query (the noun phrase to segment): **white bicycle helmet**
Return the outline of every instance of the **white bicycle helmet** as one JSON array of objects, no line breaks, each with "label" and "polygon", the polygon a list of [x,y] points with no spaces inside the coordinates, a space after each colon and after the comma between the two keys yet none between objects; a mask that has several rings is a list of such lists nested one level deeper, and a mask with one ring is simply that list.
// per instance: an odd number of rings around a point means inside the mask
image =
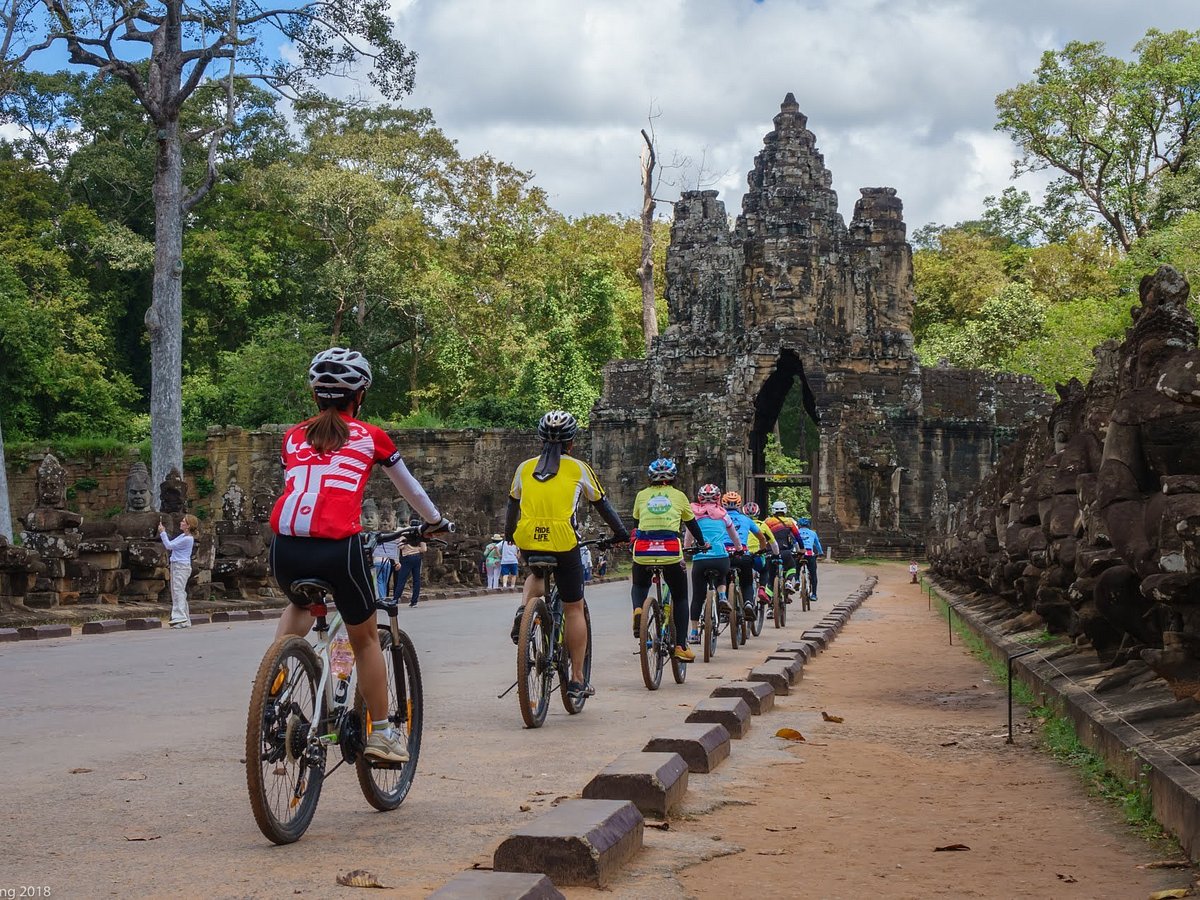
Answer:
[{"label": "white bicycle helmet", "polygon": [[786,515],[788,511],[788,507],[785,501],[774,501],[771,506],[771,512],[774,514],[779,514]]},{"label": "white bicycle helmet", "polygon": [[333,347],[318,353],[310,363],[309,374],[309,385],[318,397],[334,398],[350,394],[369,387],[372,382],[372,371],[369,363],[359,352],[345,348]]},{"label": "white bicycle helmet", "polygon": [[538,429],[539,437],[544,441],[555,443],[567,443],[574,439],[578,428],[577,419],[570,413],[563,410],[552,410],[545,413],[539,422]]}]

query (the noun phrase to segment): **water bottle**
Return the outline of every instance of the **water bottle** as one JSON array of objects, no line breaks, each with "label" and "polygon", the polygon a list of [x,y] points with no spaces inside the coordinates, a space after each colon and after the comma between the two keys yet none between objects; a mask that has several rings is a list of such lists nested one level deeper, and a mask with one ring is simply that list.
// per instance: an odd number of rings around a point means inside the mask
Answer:
[{"label": "water bottle", "polygon": [[339,634],[333,641],[330,646],[331,667],[335,677],[344,680],[349,678],[354,664],[354,657],[350,642],[344,634]]}]

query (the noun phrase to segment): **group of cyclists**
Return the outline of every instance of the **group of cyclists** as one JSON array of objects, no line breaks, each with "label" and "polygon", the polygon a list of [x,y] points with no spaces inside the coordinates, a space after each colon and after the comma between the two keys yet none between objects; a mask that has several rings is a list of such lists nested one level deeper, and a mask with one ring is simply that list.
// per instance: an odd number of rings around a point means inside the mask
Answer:
[{"label": "group of cyclists", "polygon": [[[786,503],[777,500],[764,520],[758,505],[713,484],[703,484],[692,500],[674,486],[679,470],[671,458],[654,459],[647,468],[649,485],[638,493],[631,513],[636,525],[631,535],[590,466],[571,454],[579,425],[571,413],[553,409],[540,418],[541,452],[518,465],[510,486],[504,533],[524,553],[551,555],[556,559],[555,577],[564,608],[564,633],[572,665],[568,693],[581,698],[595,693],[582,668],[588,637],[583,608],[584,570],[576,528],[576,506],[581,496],[590,502],[612,533],[612,545],[629,544],[633,561],[631,592],[634,632],[639,635],[639,616],[651,585],[651,568],[659,567],[674,599],[675,658],[692,662],[708,573],[715,570],[721,583],[733,583],[732,569],[740,572],[741,604],[753,615],[755,571],[759,572],[763,599],[769,599],[772,567],[781,566],[785,579],[794,579],[798,561],[808,566],[813,601],[817,595],[816,557],[824,552],[808,518],[791,519]],[[332,585],[335,603],[346,624],[358,670],[359,684],[374,724],[364,753],[387,763],[407,760],[403,738],[394,731],[386,715],[385,673],[375,627],[375,593],[370,566],[358,541],[363,494],[371,468],[379,464],[422,522],[421,535],[430,535],[452,527],[408,470],[390,438],[380,428],[357,419],[372,381],[372,369],[360,352],[332,347],[313,358],[307,374],[318,414],[285,433],[281,457],[286,483],[272,513],[271,572],[291,602],[280,621],[275,637],[306,634],[315,622],[302,599],[289,588],[296,579],[319,577]],[[513,625],[514,641],[524,603],[544,590],[540,576],[531,573],[524,584],[523,603]],[[694,548],[689,589],[684,550]],[[722,595],[720,613],[732,612],[727,599]]]}]

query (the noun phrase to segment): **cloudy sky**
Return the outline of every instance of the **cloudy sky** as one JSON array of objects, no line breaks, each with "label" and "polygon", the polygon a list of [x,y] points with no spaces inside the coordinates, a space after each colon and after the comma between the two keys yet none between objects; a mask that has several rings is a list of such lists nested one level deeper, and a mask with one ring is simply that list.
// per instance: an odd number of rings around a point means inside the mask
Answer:
[{"label": "cloudy sky", "polygon": [[[640,133],[652,108],[661,158],[702,158],[729,211],[739,211],[747,173],[786,92],[794,92],[831,170],[843,213],[848,219],[860,186],[891,185],[899,190],[910,228],[930,222],[951,223],[979,215],[982,198],[1008,186],[1014,150],[1007,136],[994,130],[994,95],[1030,78],[1042,52],[1071,40],[1102,40],[1113,54],[1127,55],[1147,29],[1200,28],[1195,0],[705,0],[395,0],[398,34],[420,55],[413,104],[429,106],[440,125],[468,156],[486,151],[533,174],[556,208],[570,215],[598,212],[638,214]],[[696,165],[673,175],[685,187],[696,187]]]}]

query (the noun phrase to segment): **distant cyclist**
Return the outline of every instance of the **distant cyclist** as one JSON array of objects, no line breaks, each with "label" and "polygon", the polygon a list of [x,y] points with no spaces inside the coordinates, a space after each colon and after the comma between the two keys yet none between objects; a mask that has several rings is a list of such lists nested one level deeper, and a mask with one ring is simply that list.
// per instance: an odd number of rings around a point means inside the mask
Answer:
[{"label": "distant cyclist", "polygon": [[[759,591],[759,599],[764,602],[770,601],[770,595],[766,587],[770,582],[773,575],[773,566],[778,564],[780,559],[777,543],[769,561],[766,555],[768,547],[764,544],[751,532],[747,539],[747,549],[752,555],[754,569],[759,575],[760,584]],[[771,535],[772,541],[775,537],[760,518],[761,512],[759,505],[752,501],[747,501],[742,508],[742,512],[763,532]],[[769,571],[768,564],[772,567]]]},{"label": "distant cyclist", "polygon": [[811,520],[806,517],[800,517],[797,522],[800,542],[803,548],[804,561],[808,569],[811,586],[811,600],[815,602],[817,598],[817,557],[824,553],[820,540],[815,530],[811,526]]},{"label": "distant cyclist", "polygon": [[685,525],[698,545],[706,543],[686,495],[671,485],[677,476],[677,466],[673,460],[659,457],[648,466],[647,473],[651,484],[638,493],[634,503],[633,516],[637,523],[632,546],[633,563],[631,591],[634,635],[640,638],[640,616],[652,582],[651,567],[661,565],[664,580],[671,593],[673,618],[677,643],[673,651],[676,658],[689,663],[696,655],[688,649],[688,601],[687,574],[683,564],[681,530]]},{"label": "distant cyclist", "polygon": [[691,576],[692,584],[691,613],[692,641],[699,642],[699,620],[707,588],[707,572],[717,571],[717,584],[721,586],[718,602],[719,612],[730,613],[728,601],[724,596],[724,587],[729,571],[730,556],[729,545],[737,553],[745,548],[727,511],[720,505],[721,491],[716,484],[705,484],[698,489],[696,502],[691,505],[699,527],[709,548],[694,555]]},{"label": "distant cyclist", "polygon": [[[742,496],[737,491],[730,491],[721,496],[722,505],[731,519],[744,547],[752,552],[765,541],[770,547],[772,554],[778,555],[779,547],[772,533],[766,527],[761,527],[741,511]],[[755,616],[753,576],[755,562],[750,553],[732,555],[729,565],[740,573],[744,611],[748,619]],[[754,539],[755,547],[751,549],[749,539]],[[727,550],[732,550],[732,544],[726,541]]]},{"label": "distant cyclist", "polygon": [[276,631],[276,638],[291,634],[304,637],[312,627],[314,618],[290,588],[293,581],[316,577],[333,585],[334,602],[344,621],[357,666],[360,689],[372,719],[372,729],[363,752],[368,756],[392,762],[408,761],[407,739],[388,718],[388,691],[385,666],[376,625],[375,586],[371,577],[371,563],[359,538],[363,495],[371,467],[380,464],[396,488],[426,524],[421,529],[428,534],[451,527],[407,468],[389,436],[378,427],[355,419],[373,379],[370,365],[359,352],[333,347],[314,356],[309,369],[309,382],[319,413],[289,430],[284,437],[281,461],[285,470],[284,492],[273,508],[270,525],[275,534],[269,554],[270,571],[291,602],[284,611]]},{"label": "distant cyclist", "polygon": [[[583,664],[587,649],[587,624],[582,603],[584,596],[584,572],[575,525],[576,504],[581,493],[592,504],[612,531],[616,543],[628,543],[629,537],[624,525],[609,501],[594,472],[588,464],[570,455],[578,427],[575,417],[566,411],[552,410],[543,415],[537,428],[542,442],[541,455],[526,460],[518,466],[511,483],[506,522],[506,540],[512,541],[524,552],[551,555],[557,559],[555,578],[564,607],[565,634],[572,670],[567,693],[577,700],[595,693],[583,674]],[[517,643],[522,610],[529,599],[545,592],[544,579],[531,572],[524,585],[522,608],[518,610],[511,636]]]},{"label": "distant cyclist", "polygon": [[801,546],[799,527],[795,520],[788,516],[788,507],[785,501],[775,501],[771,508],[771,516],[766,519],[764,524],[774,535],[780,548],[784,578],[791,583],[794,590],[796,575],[796,558],[793,550]]}]

